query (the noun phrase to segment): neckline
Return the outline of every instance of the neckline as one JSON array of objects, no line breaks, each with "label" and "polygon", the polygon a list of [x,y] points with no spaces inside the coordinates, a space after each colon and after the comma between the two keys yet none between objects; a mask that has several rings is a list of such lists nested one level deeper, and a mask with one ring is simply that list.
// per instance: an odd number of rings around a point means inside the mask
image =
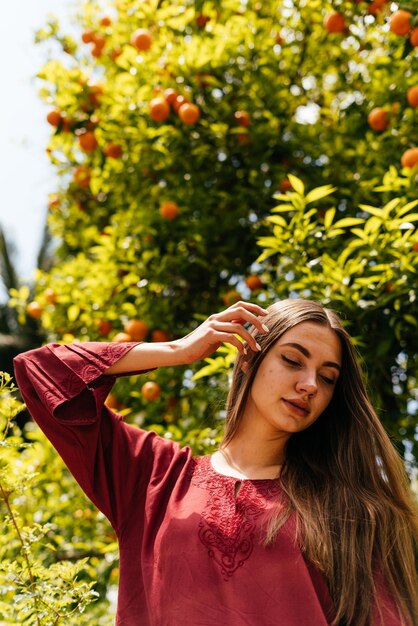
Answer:
[{"label": "neckline", "polygon": [[212,454],[202,457],[206,463],[207,468],[211,471],[214,475],[241,483],[261,483],[259,482],[266,483],[277,483],[279,479],[277,478],[261,478],[257,479],[245,478],[241,478],[222,473],[215,469],[212,463]]}]

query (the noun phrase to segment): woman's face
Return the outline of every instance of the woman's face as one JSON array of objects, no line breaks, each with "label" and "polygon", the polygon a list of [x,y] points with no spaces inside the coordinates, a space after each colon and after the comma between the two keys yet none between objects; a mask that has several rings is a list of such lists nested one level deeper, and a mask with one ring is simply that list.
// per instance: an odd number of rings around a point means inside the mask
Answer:
[{"label": "woman's face", "polygon": [[248,420],[252,421],[252,425],[265,429],[265,434],[271,436],[296,433],[309,427],[323,412],[331,400],[340,371],[342,354],[341,344],[337,334],[331,328],[315,323],[303,322],[283,334],[269,351],[261,363],[252,385],[242,420],[249,424]]}]

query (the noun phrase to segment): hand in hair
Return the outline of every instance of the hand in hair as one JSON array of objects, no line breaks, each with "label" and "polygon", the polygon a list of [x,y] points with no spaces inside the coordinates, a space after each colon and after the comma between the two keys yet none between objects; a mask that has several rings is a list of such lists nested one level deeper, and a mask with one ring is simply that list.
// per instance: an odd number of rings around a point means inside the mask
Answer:
[{"label": "hand in hair", "polygon": [[110,375],[132,372],[161,367],[188,364],[207,357],[218,349],[221,344],[225,342],[235,346],[241,354],[245,354],[248,348],[255,351],[259,349],[255,339],[243,325],[253,325],[261,334],[269,331],[260,319],[267,314],[266,310],[256,304],[239,301],[221,312],[212,315],[194,330],[183,338],[174,341],[153,343],[142,343],[136,346],[104,372]]},{"label": "hand in hair", "polygon": [[[265,316],[268,312],[256,304],[239,301],[223,311],[212,315],[193,331],[175,342],[181,347],[184,358],[184,363],[190,363],[207,357],[218,349],[221,344],[225,342],[235,346],[241,354],[246,354],[247,347],[258,352],[259,347],[255,339],[244,326],[244,324],[251,324],[261,333],[269,332],[268,328],[264,325],[258,316]],[[241,337],[242,341],[237,337]]]}]

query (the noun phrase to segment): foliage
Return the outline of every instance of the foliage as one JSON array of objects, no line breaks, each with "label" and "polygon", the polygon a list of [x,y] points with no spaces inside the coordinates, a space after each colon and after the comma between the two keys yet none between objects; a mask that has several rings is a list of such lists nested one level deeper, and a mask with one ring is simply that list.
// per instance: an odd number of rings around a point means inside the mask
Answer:
[{"label": "foliage", "polygon": [[[267,221],[271,226],[272,234],[258,238],[258,244],[263,250],[257,261],[263,264],[264,276],[269,286],[265,293],[269,302],[290,296],[314,299],[338,311],[344,320],[360,351],[376,406],[380,408],[382,420],[400,447],[407,445],[407,451],[403,450],[407,459],[417,458],[416,419],[418,356],[417,328],[418,252],[418,234],[415,224],[418,220],[418,200],[407,202],[403,197],[394,197],[380,207],[359,204],[357,217],[339,217],[336,200],[328,197],[337,190],[329,186],[318,187],[306,193],[303,182],[291,174],[292,191],[274,196],[281,203],[274,207]],[[225,359],[220,356],[214,359],[205,359],[210,364],[197,373],[202,376],[225,373]],[[389,189],[385,185],[376,187],[375,192],[387,193]],[[397,187],[407,181],[400,176]]]},{"label": "foliage", "polygon": [[[137,318],[146,324],[145,340],[174,339],[190,331],[208,315],[242,297],[264,304],[291,294],[318,298],[346,316],[368,368],[369,379],[386,425],[401,447],[407,441],[406,459],[416,444],[417,361],[416,330],[416,224],[417,168],[400,168],[403,153],[416,142],[417,107],[409,103],[406,91],[417,84],[417,53],[408,36],[396,36],[388,27],[396,3],[305,0],[242,1],[164,0],[91,0],[82,5],[71,37],[53,19],[36,35],[50,56],[39,74],[52,132],[47,151],[57,173],[57,187],[49,196],[49,228],[56,244],[53,266],[38,271],[35,296],[17,284],[11,302],[22,319],[29,316],[50,341],[120,340],[128,322]],[[56,553],[72,562],[90,556],[77,578],[88,586],[94,579],[101,599],[77,617],[78,623],[106,624],[107,592],[115,583],[115,545],[108,524],[89,504],[35,429],[28,427],[24,434],[33,444],[12,454],[37,468],[34,486],[14,502],[26,524],[52,524],[46,535],[52,551],[40,540],[29,547],[39,551],[39,562],[53,565]],[[162,392],[156,400],[144,399],[139,378],[120,379],[112,393],[112,404],[130,421],[192,446],[196,454],[207,453],[219,441],[222,413],[234,351],[226,347],[200,367],[163,368],[147,374],[147,379],[158,383]],[[186,123],[166,89],[198,106],[199,116],[195,123]],[[331,34],[324,20],[332,10],[344,14],[346,27]],[[368,116],[376,107],[384,110],[382,130],[372,130]],[[148,48],[139,43],[137,29],[144,29]],[[418,26],[416,10],[410,28]],[[28,310],[29,298],[38,304]],[[168,201],[172,213],[162,210]],[[250,283],[254,273],[262,280]],[[160,102],[170,98],[169,109]]]},{"label": "foliage", "polygon": [[[38,274],[36,299],[39,303],[42,326],[50,340],[113,340],[131,319],[142,319],[150,329],[145,339],[152,340],[154,330],[173,338],[190,331],[200,319],[241,297],[265,301],[266,293],[248,288],[244,279],[258,269],[256,239],[267,232],[265,219],[273,206],[272,193],[289,185],[289,175],[296,174],[308,186],[335,185],[335,205],[345,217],[355,216],[360,204],[373,205],[374,187],[412,144],[417,112],[406,99],[407,89],[415,83],[417,54],[408,39],[387,31],[393,5],[385,4],[374,14],[368,3],[340,0],[328,5],[319,1],[229,2],[117,0],[113,3],[88,2],[82,7],[72,38],[63,33],[53,20],[38,33],[37,40],[50,47],[51,57],[40,72],[42,96],[52,109],[48,118],[54,130],[47,150],[58,174],[59,186],[49,199],[49,227],[58,244],[53,269]],[[149,403],[130,380],[119,383],[115,391],[120,407],[146,425],[177,423],[185,439],[189,429],[212,426],[220,401],[216,387],[204,381],[192,381],[193,369],[170,369],[148,375],[162,386],[159,399]],[[155,116],[155,99],[170,99],[167,88],[198,106],[201,117],[193,124],[186,124],[171,103],[162,117]],[[344,13],[348,29],[330,34],[323,20],[332,9]],[[377,133],[368,125],[368,115],[375,107],[384,107],[390,124]],[[404,169],[404,203],[417,197],[417,171]],[[159,209],[165,201],[177,204],[178,215],[164,218]],[[148,49],[138,49],[135,38],[138,27],[147,31]],[[279,294],[290,287],[285,280],[278,287]],[[57,45],[64,49],[64,58],[57,58]]]},{"label": "foliage", "polygon": [[[38,429],[29,423],[23,433],[14,420],[24,407],[15,397],[16,390],[8,373],[0,373],[0,510],[2,521],[0,544],[0,623],[9,626],[20,624],[39,626],[92,624],[92,620],[99,626],[108,626],[109,603],[106,599],[107,586],[116,585],[118,572],[115,564],[117,553],[114,536],[107,521],[96,512],[71,477],[50,445],[45,442]],[[87,614],[84,609],[99,596],[101,600]]]}]

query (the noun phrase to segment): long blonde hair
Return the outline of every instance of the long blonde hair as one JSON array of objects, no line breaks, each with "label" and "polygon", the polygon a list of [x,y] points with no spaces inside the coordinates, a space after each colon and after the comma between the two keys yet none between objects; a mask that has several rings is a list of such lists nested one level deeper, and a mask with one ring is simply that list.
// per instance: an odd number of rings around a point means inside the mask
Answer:
[{"label": "long blonde hair", "polygon": [[264,320],[271,332],[264,335],[252,331],[261,347],[261,352],[252,353],[247,370],[243,372],[243,356],[239,355],[236,361],[228,399],[223,446],[227,445],[237,431],[255,375],[262,360],[282,334],[302,322],[313,322],[330,328],[336,332],[342,344],[342,370],[330,404],[314,424],[304,431],[291,435],[286,448],[286,459],[280,478],[288,503],[286,510],[278,506],[270,522],[265,543],[272,543],[280,529],[292,513],[296,514],[298,522],[298,537],[305,557],[322,571],[328,584],[335,608],[335,624],[341,623],[362,626],[370,624],[376,589],[382,579],[406,625],[418,625],[418,584],[416,560],[418,541],[418,513],[402,460],[390,440],[368,398],[362,374],[352,342],[337,315],[319,304],[308,300],[289,299],[271,305]]}]

